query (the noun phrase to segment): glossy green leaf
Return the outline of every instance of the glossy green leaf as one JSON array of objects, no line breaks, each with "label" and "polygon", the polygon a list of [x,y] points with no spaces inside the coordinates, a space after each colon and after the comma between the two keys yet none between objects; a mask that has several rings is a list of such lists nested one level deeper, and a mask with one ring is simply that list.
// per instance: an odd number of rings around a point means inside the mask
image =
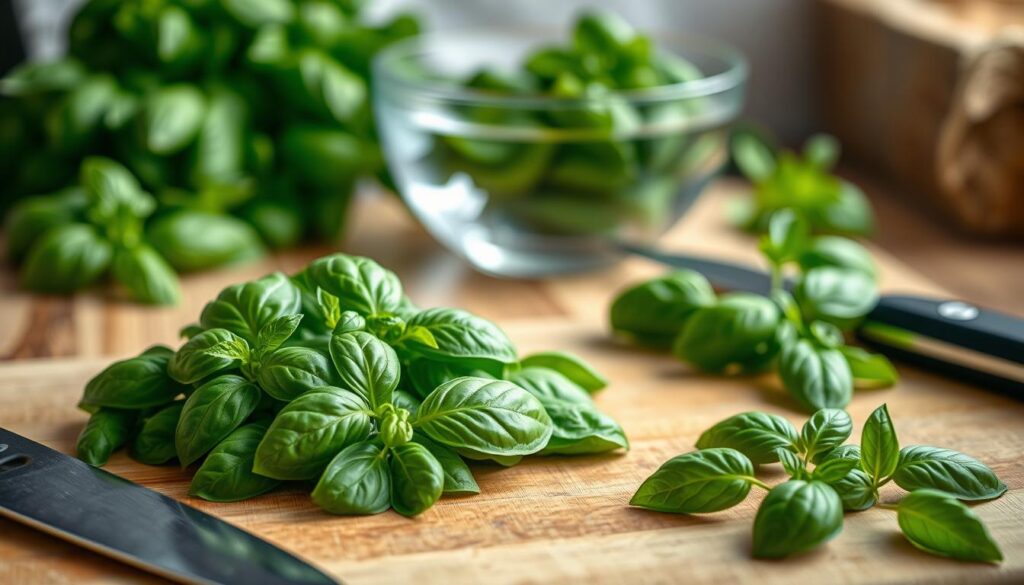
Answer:
[{"label": "glossy green leaf", "polygon": [[336,254],[317,259],[310,263],[306,270],[312,282],[317,286],[338,298],[342,310],[354,311],[365,317],[392,312],[399,306],[402,296],[402,286],[396,275],[368,258]]},{"label": "glossy green leaf", "polygon": [[812,478],[833,485],[844,478],[855,469],[859,467],[859,461],[851,459],[841,458],[836,458],[825,461],[817,466],[813,471]]},{"label": "glossy green leaf", "polygon": [[776,455],[784,470],[792,479],[810,479],[810,474],[807,470],[804,461],[795,453],[789,449],[785,448],[777,448]]},{"label": "glossy green leaf", "polygon": [[145,244],[141,244],[129,249],[119,249],[114,254],[112,268],[113,277],[127,289],[133,298],[141,302],[164,305],[177,303],[180,297],[180,288],[177,275],[172,268],[155,249]]},{"label": "glossy green leaf", "polygon": [[1007,487],[988,466],[969,456],[953,450],[920,445],[916,445],[900,449],[898,464],[892,476],[896,484],[908,491],[927,488],[944,492],[952,495],[961,500],[985,500],[999,497],[1007,491]]},{"label": "glossy green leaf", "polygon": [[333,514],[375,514],[383,512],[391,507],[391,474],[388,463],[388,452],[379,444],[372,441],[363,441],[345,447],[332,460],[320,478],[312,493],[312,499],[315,504]]},{"label": "glossy green leaf", "polygon": [[343,388],[350,390],[361,396],[373,410],[392,401],[392,395],[398,385],[400,374],[400,363],[397,355],[391,347],[373,335],[363,332],[354,332],[331,336],[330,347],[330,354]]},{"label": "glossy green leaf", "polygon": [[78,458],[93,466],[99,467],[105,465],[112,453],[124,445],[130,440],[136,419],[136,412],[132,411],[107,408],[101,408],[92,414],[77,439],[76,452]]},{"label": "glossy green leaf", "polygon": [[843,503],[844,511],[861,511],[873,507],[877,502],[876,492],[871,478],[859,468],[854,468],[841,479],[829,482],[839,495]]},{"label": "glossy green leaf", "polygon": [[3,225],[7,243],[6,250],[8,259],[20,264],[37,240],[51,228],[73,222],[78,214],[84,211],[86,203],[85,191],[76,186],[51,195],[39,195],[23,199],[9,209]]},{"label": "glossy green leaf", "polygon": [[184,400],[172,404],[160,410],[145,420],[131,447],[131,456],[139,462],[151,465],[160,465],[168,462],[176,457],[175,436],[176,428],[182,411],[184,407]]},{"label": "glossy green leaf", "polygon": [[339,386],[340,380],[328,354],[322,351],[305,347],[282,347],[264,356],[258,372],[258,381],[261,388],[274,398],[284,401],[291,401],[307,391],[328,386]]},{"label": "glossy green leaf", "polygon": [[312,479],[320,475],[336,454],[346,446],[362,441],[369,437],[371,430],[371,414],[365,401],[353,392],[339,388],[326,387],[309,391],[292,401],[278,413],[257,451],[254,471],[265,476],[286,480]]},{"label": "glossy green leaf", "polygon": [[749,493],[754,473],[753,463],[737,450],[726,448],[711,448],[676,456],[665,463],[641,485],[630,501],[630,505],[663,512],[680,513],[698,513],[719,511],[735,506],[744,500]]},{"label": "glossy green leaf", "polygon": [[900,452],[898,439],[886,405],[883,404],[873,412],[865,423],[861,439],[861,467],[873,480],[877,485],[893,474],[898,464]]},{"label": "glossy green leaf", "polygon": [[469,360],[480,362],[514,363],[518,360],[515,347],[507,336],[496,324],[461,310],[450,308],[437,308],[420,311],[407,322],[408,327],[423,327],[431,333],[437,344],[436,348],[417,344],[415,350],[424,356],[440,360]]},{"label": "glossy green leaf", "polygon": [[163,87],[154,92],[147,100],[144,106],[147,148],[154,153],[162,155],[174,154],[189,144],[195,137],[202,123],[206,105],[204,95],[195,87],[183,84]]},{"label": "glossy green leaf", "polygon": [[476,494],[481,492],[469,467],[455,451],[438,443],[421,433],[415,433],[413,441],[426,447],[440,464],[444,474],[443,494]]},{"label": "glossy green leaf", "polygon": [[437,361],[425,358],[417,358],[407,365],[403,374],[404,379],[408,381],[415,392],[420,398],[424,398],[442,384],[459,377],[468,376],[485,378],[494,376],[471,365],[466,365],[456,361]]},{"label": "glossy green leaf", "polygon": [[877,287],[873,278],[858,270],[825,266],[808,270],[799,281],[794,291],[794,295],[807,320],[820,320],[832,323],[844,330],[851,330],[876,305],[878,298]]},{"label": "glossy green leaf", "polygon": [[818,461],[819,456],[829,453],[844,443],[852,433],[853,425],[852,419],[846,411],[832,408],[824,408],[814,413],[806,422],[801,431],[800,448],[809,460]]},{"label": "glossy green leaf", "polygon": [[718,423],[700,435],[696,443],[697,449],[720,448],[731,448],[743,453],[754,465],[778,461],[777,448],[795,449],[798,441],[797,431],[789,421],[780,416],[758,412],[746,412],[728,418]]},{"label": "glossy green leaf", "polygon": [[32,291],[52,293],[66,293],[87,287],[97,281],[106,271],[110,265],[113,252],[111,246],[91,225],[72,223],[57,226],[47,231],[32,245],[21,272],[21,284]]},{"label": "glossy green leaf", "polygon": [[175,445],[179,461],[183,467],[190,465],[216,446],[244,422],[259,404],[261,393],[258,387],[243,378],[233,375],[223,375],[207,382],[195,390],[186,401],[175,434]]},{"label": "glossy green leaf", "polygon": [[560,374],[588,392],[593,393],[607,386],[608,380],[577,355],[565,352],[549,351],[531,354],[520,361],[520,365],[524,368],[538,367],[552,370]]},{"label": "glossy green leaf", "polygon": [[245,341],[226,329],[216,328],[206,330],[189,339],[175,354],[167,364],[167,374],[173,379],[183,384],[189,384],[198,382],[215,373],[234,368],[242,364],[242,359],[222,350],[227,347],[240,347]]},{"label": "glossy green leaf", "polygon": [[849,365],[855,388],[885,388],[895,385],[899,380],[899,374],[887,357],[881,354],[873,354],[855,346],[843,346],[838,349],[843,355]]},{"label": "glossy green leaf", "polygon": [[975,513],[951,495],[936,490],[922,489],[913,492],[901,500],[898,506],[898,522],[903,533],[914,546],[928,553],[967,561],[996,562],[1003,560],[1002,553],[985,526]]},{"label": "glossy green leaf", "polygon": [[415,516],[434,505],[444,491],[444,473],[441,465],[426,447],[417,443],[407,443],[391,449],[390,471],[392,479],[391,488],[392,506],[396,512],[405,516]]},{"label": "glossy green leaf", "polygon": [[235,430],[222,441],[211,451],[195,474],[190,485],[189,494],[209,501],[228,502],[251,498],[269,491],[280,485],[281,481],[258,475],[252,471],[257,447],[267,430],[266,423],[251,423]]},{"label": "glossy green leaf", "polygon": [[203,270],[220,266],[248,261],[263,256],[264,247],[257,233],[245,222],[231,216],[194,210],[181,210],[157,218],[149,228],[147,233],[150,244],[176,269],[183,272]]},{"label": "glossy green leaf", "polygon": [[753,530],[753,556],[760,558],[777,558],[810,551],[838,535],[843,525],[843,506],[838,494],[827,483],[816,481],[790,480],[773,488],[761,504],[755,518]]},{"label": "glossy green leaf", "polygon": [[852,398],[853,384],[849,367],[843,356],[838,350],[822,348],[806,340],[799,340],[784,348],[778,361],[778,371],[784,387],[795,400],[806,410],[813,411],[826,408],[839,409],[846,407]]},{"label": "glossy green leaf", "polygon": [[761,296],[745,293],[731,293],[722,296],[717,304],[699,309],[690,316],[673,346],[673,354],[683,361],[712,372],[756,371],[768,364],[778,351],[776,331],[782,316],[773,301]]},{"label": "glossy green leaf", "polygon": [[206,329],[219,328],[226,329],[256,346],[260,330],[281,317],[291,316],[301,311],[301,299],[300,292],[286,275],[276,272],[253,281],[227,287],[212,301],[205,306],[200,317],[200,324]]},{"label": "glossy green leaf", "polygon": [[659,346],[668,346],[679,333],[689,316],[702,307],[709,307],[715,303],[716,297],[710,284],[702,274],[688,270],[681,270],[636,285],[618,294],[610,309],[610,323],[614,331],[626,334],[642,343]]},{"label": "glossy green leaf", "polygon": [[260,353],[272,351],[277,349],[288,340],[298,327],[304,315],[300,314],[284,315],[275,318],[264,324],[260,329],[257,335],[256,347]]},{"label": "glossy green leaf", "polygon": [[115,362],[103,370],[87,383],[81,403],[89,405],[127,409],[139,409],[168,404],[187,389],[169,377],[167,373],[167,366],[172,352],[167,348],[159,346],[166,351],[154,352]]}]

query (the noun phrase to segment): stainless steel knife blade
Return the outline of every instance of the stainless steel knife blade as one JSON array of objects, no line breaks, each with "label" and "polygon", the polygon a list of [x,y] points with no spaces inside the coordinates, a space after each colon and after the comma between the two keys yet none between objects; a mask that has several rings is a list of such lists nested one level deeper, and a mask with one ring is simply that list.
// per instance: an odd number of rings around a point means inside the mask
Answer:
[{"label": "stainless steel knife blade", "polygon": [[288,584],[329,585],[338,582],[300,559],[247,532],[180,502],[25,438],[0,427],[0,515],[41,530],[102,554],[172,580],[188,583],[266,585]]}]

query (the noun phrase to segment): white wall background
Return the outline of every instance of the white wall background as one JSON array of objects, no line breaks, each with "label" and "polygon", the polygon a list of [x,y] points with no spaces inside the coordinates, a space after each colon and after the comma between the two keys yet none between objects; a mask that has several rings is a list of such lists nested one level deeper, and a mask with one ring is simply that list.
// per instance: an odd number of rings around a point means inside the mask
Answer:
[{"label": "white wall background", "polygon": [[[769,126],[786,142],[795,142],[814,129],[814,123],[812,70],[814,57],[812,43],[811,0],[372,0],[371,13],[386,13],[396,9],[412,9],[424,16],[428,30],[439,31],[485,26],[535,26],[567,29],[578,9],[588,6],[606,7],[619,12],[638,27],[673,34],[692,33],[720,38],[740,48],[751,62],[751,81],[747,95],[747,116]],[[14,0],[29,36],[28,53],[35,58],[59,55],[62,50],[62,26],[71,12],[70,8],[83,0]]]}]

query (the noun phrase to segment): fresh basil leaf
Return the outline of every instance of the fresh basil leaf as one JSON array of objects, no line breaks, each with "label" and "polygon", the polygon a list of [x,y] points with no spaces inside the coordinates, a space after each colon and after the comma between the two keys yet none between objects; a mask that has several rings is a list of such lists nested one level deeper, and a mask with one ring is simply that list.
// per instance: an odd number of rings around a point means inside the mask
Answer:
[{"label": "fresh basil leaf", "polygon": [[420,399],[409,392],[399,388],[395,390],[392,398],[392,402],[395,407],[404,409],[415,415],[418,410],[421,403]]},{"label": "fresh basil leaf", "polygon": [[226,12],[241,23],[249,27],[255,28],[265,25],[286,23],[291,21],[294,13],[294,5],[287,0],[221,0],[221,4]]},{"label": "fresh basil leaf", "polygon": [[448,308],[436,308],[426,310],[416,314],[406,323],[410,327],[423,327],[431,333],[437,344],[436,348],[423,345],[415,345],[416,352],[433,359],[446,360],[468,360],[480,362],[497,362],[505,364],[517,362],[516,351],[512,343],[506,335],[498,326],[491,322],[461,310]]},{"label": "fresh basil leaf", "polygon": [[567,402],[541,398],[541,402],[552,422],[553,432],[546,446],[539,453],[543,455],[571,455],[603,453],[619,449],[629,449],[629,443],[624,431],[616,420],[599,411],[593,404]]},{"label": "fresh basil leaf", "polygon": [[453,447],[451,448],[460,456],[466,459],[474,461],[485,461],[495,463],[504,467],[511,467],[521,462],[524,456],[520,455],[510,456],[496,455],[478,452],[472,449]]},{"label": "fresh basil leaf", "polygon": [[0,92],[6,96],[21,96],[34,95],[54,91],[65,91],[73,88],[77,85],[88,75],[88,71],[82,63],[70,56],[56,60],[50,61],[34,61],[24,62],[15,68],[0,81]]},{"label": "fresh basil leaf", "polygon": [[818,167],[824,170],[828,170],[832,168],[838,159],[840,150],[840,146],[838,140],[833,136],[826,134],[815,134],[808,139],[804,145],[803,153],[805,160]]},{"label": "fresh basil leaf", "polygon": [[76,186],[51,195],[40,195],[23,199],[14,204],[7,212],[4,228],[7,239],[6,255],[8,259],[19,264],[44,233],[57,226],[71,223],[85,210],[86,198],[84,190]]},{"label": "fresh basil leaf", "polygon": [[260,389],[243,378],[233,375],[223,375],[206,382],[186,399],[175,434],[175,447],[182,467],[186,467],[207,453],[243,423],[256,408],[261,398]]},{"label": "fresh basil leaf", "polygon": [[436,361],[425,358],[416,358],[406,367],[403,379],[405,379],[410,383],[412,388],[420,398],[425,398],[439,386],[444,383],[459,377],[469,376],[483,378],[495,377],[489,373],[472,366],[452,361]]},{"label": "fresh basil leaf", "polygon": [[841,479],[829,482],[839,495],[843,503],[844,511],[861,511],[873,507],[877,502],[877,492],[870,477],[858,468],[854,468]]},{"label": "fresh basil leaf", "polygon": [[872,479],[876,486],[889,478],[897,468],[900,453],[898,439],[886,405],[883,404],[872,413],[864,426],[861,439],[861,467]]},{"label": "fresh basil leaf", "polygon": [[301,50],[297,58],[297,63],[291,73],[298,76],[298,83],[304,91],[305,100],[319,110],[341,123],[351,122],[355,116],[362,112],[367,100],[367,90],[365,82],[326,52],[311,48]]},{"label": "fresh basil leaf", "polygon": [[582,388],[554,370],[535,367],[526,367],[509,375],[508,380],[529,392],[542,401],[567,403],[588,406],[593,405],[593,401],[588,393]]},{"label": "fresh basil leaf", "polygon": [[112,256],[112,247],[91,225],[71,223],[57,226],[47,231],[32,245],[22,269],[21,284],[32,291],[52,293],[67,293],[89,286],[99,279],[106,271],[110,264]]},{"label": "fresh basil leaf", "polygon": [[345,447],[331,461],[317,483],[312,493],[312,499],[315,504],[333,514],[375,514],[383,512],[391,507],[391,474],[388,464],[388,452],[379,443],[372,441],[362,441]]},{"label": "fresh basil leaf", "polygon": [[787,208],[774,213],[769,220],[768,231],[761,239],[759,246],[760,250],[774,265],[779,266],[787,262],[796,260],[807,246],[810,238],[810,227],[806,221],[792,210]]},{"label": "fresh basil leaf", "polygon": [[808,327],[808,331],[812,340],[818,345],[827,349],[837,349],[841,350],[845,339],[841,330],[833,324],[822,321],[812,321]]},{"label": "fresh basil leaf", "polygon": [[969,456],[953,450],[920,445],[906,447],[900,450],[898,463],[892,477],[896,484],[908,491],[927,488],[941,491],[952,495],[961,500],[985,500],[999,497],[1007,491],[1007,487],[988,466]]},{"label": "fresh basil leaf", "polygon": [[392,272],[382,267],[371,259],[341,254],[336,254],[314,260],[306,269],[310,279],[317,286],[338,298],[342,309],[354,311],[365,317],[392,312],[399,306],[402,296],[402,286],[397,276]]},{"label": "fresh basil leaf", "polygon": [[398,513],[409,517],[417,515],[434,505],[444,491],[444,475],[443,468],[426,447],[417,443],[406,443],[390,450],[391,455],[390,470],[392,479],[391,490],[392,507]]},{"label": "fresh basil leaf", "polygon": [[142,355],[113,363],[98,374],[87,383],[82,400],[83,404],[106,407],[126,409],[139,409],[165,405],[173,400],[187,389],[170,378],[167,373],[167,366],[170,359],[169,351]]},{"label": "fresh basil leaf", "polygon": [[444,383],[424,399],[412,424],[431,438],[447,446],[459,449],[469,449],[482,454],[502,456],[520,456],[535,453],[546,445],[552,434],[552,423],[542,404],[527,391],[509,382],[482,378],[462,377]]},{"label": "fresh basil leaf", "polygon": [[329,347],[331,358],[337,370],[341,386],[361,396],[373,410],[392,401],[392,395],[398,385],[400,374],[400,363],[397,355],[391,347],[373,335],[363,332],[354,332],[332,336]]},{"label": "fresh basil leaf", "polygon": [[175,438],[175,432],[182,411],[184,407],[184,401],[172,404],[160,410],[145,420],[132,445],[131,456],[141,463],[152,465],[160,465],[168,462],[176,457]]},{"label": "fresh basil leaf", "polygon": [[292,401],[278,413],[257,451],[253,470],[261,475],[286,480],[312,479],[320,475],[335,455],[346,446],[362,441],[369,437],[371,430],[371,414],[364,400],[353,392],[339,388],[326,387],[309,391]]},{"label": "fresh basil leaf", "polygon": [[713,372],[734,371],[750,372],[760,370],[774,358],[778,350],[776,333],[781,317],[778,307],[770,300],[762,296],[745,293],[731,293],[722,296],[717,304],[699,309],[690,316],[673,346],[673,352],[676,357],[701,369]]},{"label": "fresh basil leaf", "polygon": [[776,170],[776,163],[775,156],[771,147],[752,132],[738,132],[732,137],[731,148],[733,160],[747,178],[756,183],[768,179]]},{"label": "fresh basil leaf", "polygon": [[687,319],[700,308],[712,306],[716,301],[715,293],[706,278],[695,271],[681,270],[636,285],[618,294],[610,309],[611,328],[616,332],[626,334],[641,343],[658,346],[669,346],[678,335]]},{"label": "fresh basil leaf", "polygon": [[387,403],[377,412],[378,426],[378,438],[386,447],[393,448],[406,444],[413,439],[413,429],[409,420],[410,412],[403,409],[397,409],[391,403]]},{"label": "fresh basil leaf", "polygon": [[234,430],[211,451],[193,477],[188,494],[215,502],[229,502],[247,499],[263,494],[280,485],[281,481],[262,476],[253,472],[253,466],[256,450],[267,430],[266,423],[252,423]]},{"label": "fresh basil leaf", "polygon": [[[237,367],[242,363],[242,359],[224,354],[219,350],[228,346],[240,347],[245,341],[226,329],[216,328],[206,330],[189,339],[175,354],[167,364],[167,374],[175,380],[183,384],[189,384],[197,382],[215,373]],[[216,348],[215,353],[209,353]]]},{"label": "fresh basil leaf", "polygon": [[226,329],[254,345],[258,343],[259,332],[272,322],[282,317],[295,315],[301,311],[301,299],[300,292],[284,273],[276,272],[259,279],[225,288],[214,301],[207,303],[200,316],[200,324],[207,329],[218,328]]},{"label": "fresh basil leaf", "polygon": [[950,494],[928,489],[918,489],[906,496],[898,505],[898,522],[903,533],[914,546],[928,553],[967,561],[996,562],[1003,560],[1002,553],[985,526],[976,514]]},{"label": "fresh basil leaf", "polygon": [[208,183],[228,183],[240,181],[244,173],[246,132],[247,128],[248,105],[242,96],[224,85],[215,85],[208,93],[207,105],[192,154],[191,176],[194,182],[200,185]]},{"label": "fresh basil leaf", "polygon": [[662,512],[689,514],[720,511],[735,506],[744,500],[749,493],[754,473],[753,463],[737,450],[725,448],[711,448],[676,456],[665,463],[641,485],[630,501],[630,505]]},{"label": "fresh basil leaf", "polygon": [[832,267],[860,271],[875,280],[877,273],[877,269],[873,259],[868,250],[853,240],[837,236],[820,236],[813,239],[805,250],[800,254],[799,261],[801,269],[805,272],[821,267]]},{"label": "fresh basil leaf", "polygon": [[844,408],[851,401],[853,390],[852,377],[845,358],[838,350],[817,347],[806,340],[798,340],[783,349],[778,364],[778,372],[784,386],[793,398],[805,409],[811,411],[827,408]]},{"label": "fresh basil leaf", "polygon": [[899,380],[898,372],[888,358],[881,354],[873,354],[855,346],[843,346],[838,349],[843,355],[849,365],[853,379],[855,388],[885,388],[895,385]]},{"label": "fresh basil leaf", "polygon": [[860,446],[855,444],[839,445],[830,451],[821,453],[816,457],[812,459],[816,464],[820,464],[826,461],[834,459],[851,459],[859,461],[861,455]]},{"label": "fresh basil leaf", "polygon": [[438,349],[438,344],[432,333],[426,327],[418,326],[406,327],[402,334],[397,341],[398,344],[403,344],[411,342],[426,346],[434,349]]},{"label": "fresh basil leaf", "polygon": [[[366,319],[361,315],[353,311],[340,312],[333,330],[334,334],[352,333],[358,331],[365,331],[367,326]],[[332,295],[326,294],[325,297],[334,298],[336,303],[338,298]]]},{"label": "fresh basil leaf", "polygon": [[588,392],[592,393],[602,389],[608,384],[607,379],[594,369],[581,358],[573,354],[565,352],[550,351],[531,354],[520,361],[520,365],[524,368],[545,368],[557,372]]},{"label": "fresh basil leaf", "polygon": [[257,338],[256,347],[260,353],[274,351],[287,341],[298,327],[304,316],[300,314],[278,316],[265,324],[260,328]]},{"label": "fresh basil leaf", "polygon": [[836,458],[825,461],[816,466],[812,474],[812,479],[821,481],[833,485],[847,476],[854,469],[859,467],[859,461],[851,459],[841,458]]},{"label": "fresh basil leaf", "polygon": [[758,412],[746,412],[728,418],[718,423],[700,435],[696,443],[697,449],[720,448],[732,448],[744,454],[756,465],[778,461],[776,449],[783,448],[792,450],[796,448],[798,437],[797,431],[789,421],[780,416]]},{"label": "fresh basil leaf", "polygon": [[[149,216],[155,208],[155,202],[151,196],[143,191],[135,177],[129,170],[119,163],[104,157],[93,156],[84,159],[80,171],[80,181],[89,199],[89,217],[109,228],[122,219],[117,216],[126,212],[137,219]],[[129,241],[125,244],[134,244],[134,241]]]},{"label": "fresh basil leaf", "polygon": [[99,467],[105,465],[113,452],[123,446],[130,440],[136,419],[136,412],[132,411],[107,408],[99,408],[91,416],[78,437],[76,448],[78,458],[92,466]]},{"label": "fresh basil leaf", "polygon": [[807,320],[819,320],[831,323],[845,331],[852,330],[876,305],[878,298],[877,288],[873,278],[857,270],[825,266],[812,269],[803,274],[794,291],[795,297]]},{"label": "fresh basil leaf", "polygon": [[413,441],[422,445],[432,454],[442,467],[444,475],[443,494],[477,494],[481,492],[469,467],[455,451],[438,443],[421,433],[415,433]]},{"label": "fresh basil leaf", "polygon": [[760,505],[755,519],[753,531],[753,555],[758,558],[779,558],[812,550],[838,535],[843,526],[843,507],[840,498],[833,488],[821,481],[790,480],[773,488]]},{"label": "fresh basil leaf", "polygon": [[870,234],[874,228],[874,219],[871,204],[861,190],[856,185],[840,179],[838,192],[834,201],[830,201],[822,207],[815,210],[815,219],[811,221],[826,231],[850,234],[865,235]]},{"label": "fresh basil leaf", "polygon": [[328,386],[338,386],[341,381],[327,353],[306,347],[284,347],[273,351],[264,357],[258,372],[258,382],[261,388],[271,396],[281,401],[291,401],[307,391]]},{"label": "fresh basil leaf", "polygon": [[793,479],[810,480],[810,475],[806,469],[804,462],[800,459],[798,455],[789,449],[781,447],[776,449],[776,456],[786,473]]},{"label": "fresh basil leaf", "polygon": [[151,152],[161,155],[168,155],[176,153],[193,141],[201,126],[206,106],[203,94],[194,86],[183,84],[163,87],[157,90],[148,98],[144,105],[145,128],[145,144]]},{"label": "fresh basil leaf", "polygon": [[177,275],[167,262],[151,247],[145,244],[140,244],[132,248],[117,250],[114,255],[112,267],[113,278],[127,289],[133,298],[141,302],[156,304],[176,304],[180,297],[180,288]]},{"label": "fresh basil leaf", "polygon": [[853,422],[848,413],[841,409],[825,408],[817,411],[807,420],[802,429],[799,446],[802,452],[806,454],[808,460],[817,461],[819,457],[831,452],[845,442],[852,433]]},{"label": "fresh basil leaf", "polygon": [[156,218],[147,230],[147,241],[177,270],[183,272],[196,271],[249,261],[263,256],[264,247],[258,235],[247,223],[232,216],[195,210],[181,210]]}]

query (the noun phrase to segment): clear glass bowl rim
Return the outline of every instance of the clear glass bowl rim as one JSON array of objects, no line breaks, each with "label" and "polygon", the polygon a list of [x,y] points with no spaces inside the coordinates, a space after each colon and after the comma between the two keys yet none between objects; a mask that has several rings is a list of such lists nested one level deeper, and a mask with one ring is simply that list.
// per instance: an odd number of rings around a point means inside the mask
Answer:
[{"label": "clear glass bowl rim", "polygon": [[[584,106],[591,102],[591,98],[571,98],[548,95],[503,95],[488,91],[454,86],[430,79],[414,80],[396,71],[395,62],[429,50],[434,42],[452,42],[461,37],[504,36],[528,37],[523,32],[512,29],[493,28],[429,33],[400,41],[385,48],[372,60],[375,83],[381,86],[394,85],[393,89],[407,91],[410,97],[427,98],[455,104],[538,108],[545,107],[571,108],[576,105]],[[632,103],[645,105],[706,97],[736,89],[745,83],[748,73],[748,62],[739,50],[721,41],[697,35],[670,37],[653,34],[657,50],[667,50],[676,55],[680,49],[721,60],[727,67],[721,72],[694,80],[642,89],[614,90],[607,95],[617,96]]]}]

